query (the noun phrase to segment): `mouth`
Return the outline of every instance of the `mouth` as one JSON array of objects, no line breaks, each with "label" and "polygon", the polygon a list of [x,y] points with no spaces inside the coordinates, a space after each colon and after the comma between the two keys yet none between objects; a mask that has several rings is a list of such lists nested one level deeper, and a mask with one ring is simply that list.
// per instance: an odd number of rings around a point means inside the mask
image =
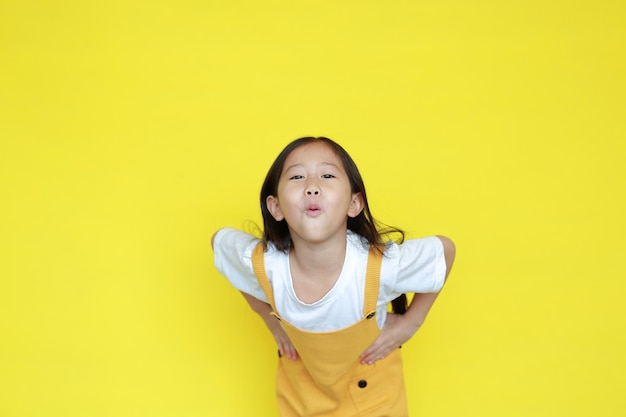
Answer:
[{"label": "mouth", "polygon": [[307,215],[314,217],[321,213],[321,208],[318,206],[314,204],[312,204],[307,207],[306,212]]}]

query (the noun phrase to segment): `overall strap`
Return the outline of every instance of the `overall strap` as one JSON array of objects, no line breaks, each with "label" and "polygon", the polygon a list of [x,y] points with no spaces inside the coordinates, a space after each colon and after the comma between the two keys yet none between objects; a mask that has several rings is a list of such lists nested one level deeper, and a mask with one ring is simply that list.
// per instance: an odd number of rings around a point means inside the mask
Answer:
[{"label": "overall strap", "polygon": [[260,241],[253,250],[252,255],[252,264],[254,272],[261,287],[266,295],[273,310],[275,311],[274,296],[273,291],[270,284],[265,271],[264,258],[264,253],[266,246],[264,242]]},{"label": "overall strap", "polygon": [[381,250],[373,245],[370,245],[366,273],[366,278],[364,296],[364,310],[363,310],[365,317],[369,319],[375,316],[379,291],[380,275],[380,271],[382,263],[383,254]]}]

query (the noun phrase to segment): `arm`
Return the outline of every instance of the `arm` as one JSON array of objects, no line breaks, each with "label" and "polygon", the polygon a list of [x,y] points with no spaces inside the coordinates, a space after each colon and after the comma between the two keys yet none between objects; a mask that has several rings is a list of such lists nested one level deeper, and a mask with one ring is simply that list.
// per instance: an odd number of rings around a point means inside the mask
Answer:
[{"label": "arm", "polygon": [[214,243],[215,237],[217,234],[221,229],[219,229],[215,232],[214,233],[211,238],[211,246],[213,250],[214,247]]},{"label": "arm", "polygon": [[[405,343],[417,332],[424,322],[439,293],[415,293],[411,303],[405,314],[401,315],[393,314],[388,314],[385,324],[378,338],[361,356],[361,363],[366,364],[371,364],[378,360],[383,358],[389,354],[398,347]],[[443,245],[446,268],[445,281],[447,278],[453,265],[456,252],[453,242],[448,237],[438,236]]]},{"label": "arm", "polygon": [[[270,305],[246,293],[241,292],[247,302],[250,306],[263,320],[276,340],[280,354],[285,355],[289,358],[294,360],[297,359],[297,354],[295,348],[291,343],[287,335],[277,319],[269,314],[272,310]],[[211,245],[213,248],[215,237],[217,232],[214,233],[211,239]]]},{"label": "arm", "polygon": [[295,360],[297,359],[297,353],[288,336],[282,327],[279,320],[275,317],[271,315],[272,309],[270,305],[248,294],[241,292],[243,296],[252,309],[254,311],[261,317],[276,340],[280,354],[285,355],[290,359]]}]

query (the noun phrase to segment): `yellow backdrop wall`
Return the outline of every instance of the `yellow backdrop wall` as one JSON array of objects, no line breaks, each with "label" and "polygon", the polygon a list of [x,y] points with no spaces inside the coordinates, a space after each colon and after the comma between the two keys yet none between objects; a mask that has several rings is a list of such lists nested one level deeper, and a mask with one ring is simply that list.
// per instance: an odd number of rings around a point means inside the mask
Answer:
[{"label": "yellow backdrop wall", "polygon": [[626,411],[624,218],[625,96],[625,3],[620,1],[337,1],[47,1],[0,1],[0,415],[8,417],[274,416],[273,378],[276,361],[274,343],[242,299],[213,268],[209,237],[220,226],[248,227],[259,220],[257,194],[266,169],[286,142],[303,135],[326,135],[342,143],[357,161],[365,178],[374,215],[417,236],[439,233],[453,237],[459,253],[452,277],[424,327],[404,349],[411,412],[417,416],[618,416]]}]

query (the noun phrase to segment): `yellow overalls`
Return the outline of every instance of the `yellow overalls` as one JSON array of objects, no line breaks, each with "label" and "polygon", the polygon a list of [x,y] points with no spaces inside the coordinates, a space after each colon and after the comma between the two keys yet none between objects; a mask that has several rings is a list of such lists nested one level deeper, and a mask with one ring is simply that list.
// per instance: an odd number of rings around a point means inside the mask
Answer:
[{"label": "yellow overalls", "polygon": [[327,332],[305,332],[289,324],[277,314],[272,289],[265,272],[264,261],[264,245],[261,241],[254,249],[252,259],[255,274],[268,299],[273,310],[271,314],[280,320],[299,356],[296,361],[283,357],[279,359],[277,378],[277,401],[281,417],[351,417],[355,416],[370,417],[404,417],[408,415],[400,349],[371,365],[360,365],[360,356],[374,341],[380,332],[375,319],[382,254],[371,247],[369,252],[365,290],[363,317],[359,322],[342,330]]}]

